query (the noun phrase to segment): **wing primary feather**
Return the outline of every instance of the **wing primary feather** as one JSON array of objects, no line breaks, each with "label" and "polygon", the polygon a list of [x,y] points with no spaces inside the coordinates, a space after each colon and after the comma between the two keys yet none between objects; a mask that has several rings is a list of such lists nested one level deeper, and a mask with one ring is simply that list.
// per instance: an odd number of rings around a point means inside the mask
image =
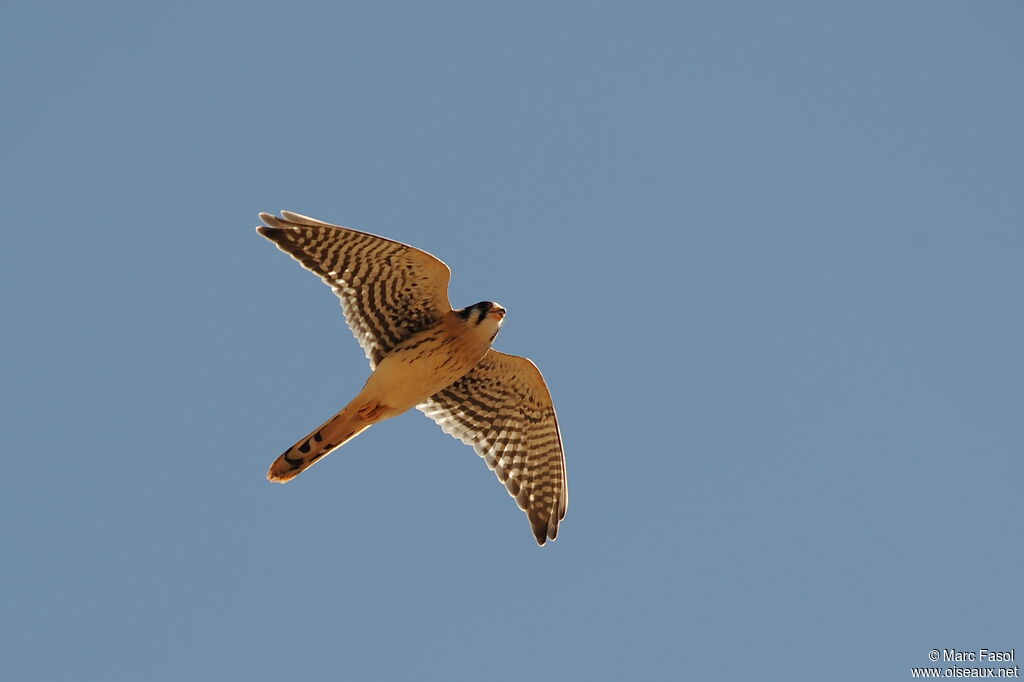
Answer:
[{"label": "wing primary feather", "polygon": [[556,538],[559,523],[564,517],[567,504],[567,491],[563,451],[559,429],[549,390],[540,372],[530,360],[491,349],[477,366],[461,379],[417,407],[441,426],[443,430],[474,448],[528,517],[535,540],[541,545]]},{"label": "wing primary feather", "polygon": [[346,321],[373,367],[390,350],[407,338],[436,323],[451,310],[447,294],[450,271],[444,263],[428,253],[397,241],[320,221],[288,211],[282,211],[280,216],[260,212],[259,217],[266,224],[257,228],[258,232],[328,284],[340,299]]}]

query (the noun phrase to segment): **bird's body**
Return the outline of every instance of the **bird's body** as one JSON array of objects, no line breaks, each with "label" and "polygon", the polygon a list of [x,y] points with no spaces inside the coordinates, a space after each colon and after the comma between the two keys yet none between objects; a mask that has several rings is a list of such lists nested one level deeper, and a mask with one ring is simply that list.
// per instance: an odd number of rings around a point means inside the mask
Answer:
[{"label": "bird's body", "polygon": [[417,405],[463,376],[484,357],[500,327],[505,312],[501,307],[495,307],[496,312],[486,312],[479,308],[480,314],[464,319],[455,311],[448,313],[437,323],[405,340],[388,353],[370,376],[362,393],[382,401],[393,408],[403,412]]},{"label": "bird's body", "polygon": [[529,516],[538,544],[555,538],[568,503],[561,440],[548,388],[532,361],[493,350],[491,345],[503,322],[506,311],[496,303],[485,301],[454,311],[447,302],[448,267],[427,253],[394,241],[283,211],[282,217],[260,214],[267,226],[257,230],[326,281],[340,297],[349,325],[365,350],[373,371],[360,392],[347,406],[286,451],[272,464],[267,478],[284,483],[372,425],[416,407],[436,421],[447,432],[474,447]]},{"label": "bird's body", "polygon": [[271,481],[286,482],[370,426],[400,414],[425,401],[469,372],[486,354],[501,325],[505,310],[499,307],[490,308],[496,312],[485,311],[484,306],[496,305],[484,302],[469,309],[475,313],[465,319],[456,311],[451,311],[434,324],[400,343],[385,355],[370,375],[359,394],[341,411],[279,457],[271,467],[268,477]]}]

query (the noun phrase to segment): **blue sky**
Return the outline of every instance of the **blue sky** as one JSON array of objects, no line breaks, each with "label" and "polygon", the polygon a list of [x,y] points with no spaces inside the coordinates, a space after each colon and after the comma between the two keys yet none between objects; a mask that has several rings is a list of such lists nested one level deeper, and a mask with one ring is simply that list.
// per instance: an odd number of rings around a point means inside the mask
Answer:
[{"label": "blue sky", "polygon": [[[442,3],[150,4],[7,3],[0,12],[4,226],[0,287],[5,316],[1,435],[9,469],[0,482],[4,559],[0,564],[0,677],[7,680],[676,679],[723,680],[907,679],[933,648],[1024,650],[1020,627],[1024,557],[1021,496],[1024,252],[1021,5],[1017,3]],[[474,453],[415,411],[372,429],[286,487],[263,480],[272,458],[354,396],[369,371],[330,290],[254,233],[257,211],[291,210],[402,240],[437,254],[453,268],[452,303],[499,300],[510,312],[495,347],[534,358],[551,384],[563,430],[572,497],[557,543],[536,548],[524,517]]]}]

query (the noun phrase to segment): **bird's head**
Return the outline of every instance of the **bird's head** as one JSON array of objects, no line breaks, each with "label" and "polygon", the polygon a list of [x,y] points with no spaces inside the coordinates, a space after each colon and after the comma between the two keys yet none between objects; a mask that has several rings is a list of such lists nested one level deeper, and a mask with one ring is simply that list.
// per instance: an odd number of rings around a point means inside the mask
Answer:
[{"label": "bird's head", "polygon": [[457,314],[471,327],[477,328],[485,333],[493,339],[502,325],[506,313],[506,309],[497,303],[489,301],[482,301],[460,310]]}]

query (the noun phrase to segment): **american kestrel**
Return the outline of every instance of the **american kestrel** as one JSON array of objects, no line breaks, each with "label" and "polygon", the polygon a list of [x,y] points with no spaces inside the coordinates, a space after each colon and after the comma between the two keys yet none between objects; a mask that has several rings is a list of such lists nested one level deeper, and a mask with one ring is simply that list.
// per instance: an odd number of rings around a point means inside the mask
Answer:
[{"label": "american kestrel", "polygon": [[474,448],[527,514],[538,545],[555,539],[567,507],[568,494],[561,437],[549,390],[537,366],[529,359],[496,351],[490,347],[504,320],[506,309],[487,300],[453,311],[447,295],[450,269],[433,255],[399,242],[284,211],[280,217],[260,212],[264,225],[256,230],[317,275],[338,294],[348,324],[368,358],[372,372],[359,394],[343,409],[279,456],[268,472],[269,481],[286,482],[370,426],[416,407],[448,433]]}]

